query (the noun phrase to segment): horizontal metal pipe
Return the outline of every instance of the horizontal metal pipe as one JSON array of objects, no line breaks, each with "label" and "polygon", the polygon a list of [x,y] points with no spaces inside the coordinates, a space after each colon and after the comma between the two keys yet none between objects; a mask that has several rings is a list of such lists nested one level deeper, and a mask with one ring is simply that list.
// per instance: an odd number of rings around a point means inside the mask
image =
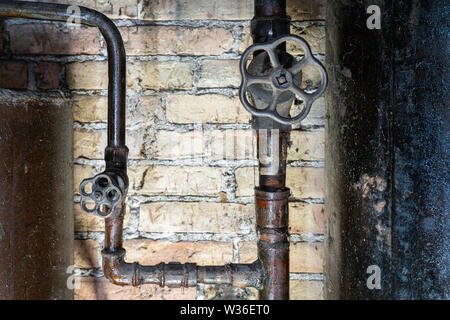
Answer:
[{"label": "horizontal metal pipe", "polygon": [[[99,28],[106,42],[108,55],[108,75],[109,79],[108,90],[108,143],[106,155],[107,161],[118,162],[126,162],[125,129],[126,67],[126,55],[121,35],[117,28],[111,20],[104,15],[94,10],[86,8],[81,6],[77,6],[80,10],[79,20],[81,24]],[[67,22],[70,18],[74,18],[71,6],[59,4],[39,3],[22,1],[0,0],[0,17],[21,18],[39,20]]]},{"label": "horizontal metal pipe", "polygon": [[262,289],[263,283],[263,268],[261,262],[258,260],[250,264],[228,264],[224,266],[200,266],[190,263],[183,264],[177,263],[162,263],[152,266],[144,266],[137,263],[127,263],[124,259],[126,252],[122,247],[123,215],[123,205],[120,213],[111,218],[105,219],[105,241],[104,248],[102,252],[103,270],[105,277],[115,284],[124,286],[129,285],[137,286],[143,284],[157,284],[161,286],[176,287],[190,287],[195,286],[200,283],[207,284],[228,284],[237,287],[254,287],[258,289]]}]

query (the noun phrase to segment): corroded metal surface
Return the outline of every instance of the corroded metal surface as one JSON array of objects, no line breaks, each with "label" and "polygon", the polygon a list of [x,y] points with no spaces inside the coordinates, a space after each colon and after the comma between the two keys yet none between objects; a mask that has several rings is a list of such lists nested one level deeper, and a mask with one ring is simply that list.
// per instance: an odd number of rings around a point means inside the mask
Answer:
[{"label": "corroded metal surface", "polygon": [[[450,225],[448,201],[449,185],[449,89],[448,26],[449,3],[443,0],[378,1],[381,11],[381,29],[368,30],[366,9],[373,1],[340,1],[328,1],[327,23],[328,27],[326,56],[330,82],[327,100],[326,197],[327,235],[326,240],[325,297],[336,299],[450,299]],[[368,278],[377,271],[369,266],[379,266],[380,288],[367,286],[376,282]]]},{"label": "corroded metal surface", "polygon": [[190,287],[195,286],[200,283],[207,284],[226,284],[238,287],[254,287],[261,290],[263,283],[263,268],[261,262],[258,260],[251,264],[228,264],[224,266],[198,266],[193,263],[161,263],[157,265],[149,266],[141,265],[138,263],[128,263],[124,260],[126,253],[122,246],[123,211],[112,218],[106,218],[105,222],[106,232],[105,245],[102,252],[103,270],[105,277],[109,279],[112,283],[123,286],[127,285],[138,286],[142,284],[157,284],[161,286],[176,287]]},{"label": "corroded metal surface", "polygon": [[0,299],[73,299],[73,291],[67,287],[67,268],[73,264],[73,193],[72,110],[70,100],[55,94],[46,93],[45,96],[4,90],[0,90],[0,152],[1,156],[0,179]]}]

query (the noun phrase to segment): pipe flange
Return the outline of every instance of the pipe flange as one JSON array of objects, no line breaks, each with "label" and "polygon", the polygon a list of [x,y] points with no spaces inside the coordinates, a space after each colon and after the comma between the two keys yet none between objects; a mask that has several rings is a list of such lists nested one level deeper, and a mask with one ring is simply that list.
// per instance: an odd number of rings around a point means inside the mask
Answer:
[{"label": "pipe flange", "polygon": [[[123,180],[119,175],[111,172],[104,172],[95,176],[95,177],[83,180],[80,185],[81,205],[82,209],[87,213],[92,214],[96,214],[104,218],[110,217],[115,211],[116,207],[122,203],[124,199],[125,193],[123,189],[124,185]],[[93,208],[88,208],[87,203],[93,203]],[[90,190],[88,190],[88,186],[91,186]]]},{"label": "pipe flange", "polygon": [[[243,53],[240,63],[240,70],[242,78],[240,89],[240,100],[248,112],[257,117],[267,117],[281,124],[290,125],[298,122],[304,119],[308,114],[312,105],[324,92],[327,86],[327,74],[325,69],[321,62],[314,57],[308,44],[305,40],[300,37],[293,35],[285,35],[271,42],[262,44],[255,44],[251,46]],[[290,68],[285,68],[280,62],[276,52],[276,48],[286,41],[293,41],[301,46],[305,54],[302,60],[293,64]],[[301,73],[303,69],[308,66],[312,66],[317,67],[321,75],[321,85],[312,93],[308,93],[296,85],[294,82],[295,75]],[[251,54],[261,50],[265,51],[268,55],[273,68],[271,72],[267,75],[261,76],[253,76],[248,72],[246,64]],[[291,92],[304,103],[304,107],[300,113],[292,118],[281,116],[277,111],[277,106],[279,98],[285,92]],[[249,102],[247,96],[248,87],[254,84],[262,84],[269,85],[272,89],[272,99],[265,109],[258,109]]]}]

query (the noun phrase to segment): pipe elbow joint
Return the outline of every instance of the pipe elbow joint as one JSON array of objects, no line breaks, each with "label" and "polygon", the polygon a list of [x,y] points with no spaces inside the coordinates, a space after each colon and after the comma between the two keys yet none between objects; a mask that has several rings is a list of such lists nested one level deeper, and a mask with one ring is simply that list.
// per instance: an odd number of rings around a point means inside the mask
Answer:
[{"label": "pipe elbow joint", "polygon": [[138,275],[138,263],[129,263],[125,262],[124,257],[126,252],[124,248],[116,251],[111,252],[103,250],[102,253],[102,264],[104,276],[111,282],[116,285],[125,286],[127,285],[138,286],[140,283]]}]

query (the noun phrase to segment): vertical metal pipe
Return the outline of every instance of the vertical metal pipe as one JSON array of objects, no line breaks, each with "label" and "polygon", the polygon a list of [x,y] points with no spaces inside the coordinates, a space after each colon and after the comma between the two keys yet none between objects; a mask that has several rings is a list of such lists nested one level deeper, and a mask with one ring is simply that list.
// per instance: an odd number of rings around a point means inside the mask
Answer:
[{"label": "vertical metal pipe", "polygon": [[268,131],[259,129],[257,133],[259,168],[259,186],[255,190],[256,223],[258,235],[258,256],[263,265],[265,273],[262,290],[260,290],[259,298],[263,300],[289,300],[289,253],[288,230],[288,199],[291,191],[285,187],[286,177],[286,168],[287,146],[289,139],[289,132],[280,133],[277,129]]},{"label": "vertical metal pipe", "polygon": [[[265,274],[263,285],[263,289],[259,291],[259,298],[263,300],[289,300],[289,253],[288,230],[288,199],[291,191],[286,188],[286,166],[287,150],[291,126],[281,125],[270,119],[254,117],[252,126],[256,129],[259,166],[259,187],[255,188],[255,203],[258,239],[258,258],[262,263]],[[251,30],[254,43],[262,43],[269,42],[280,36],[290,34],[290,17],[286,15],[286,0],[255,0],[255,15],[251,23]],[[285,45],[279,47],[281,52],[285,52]]]}]

